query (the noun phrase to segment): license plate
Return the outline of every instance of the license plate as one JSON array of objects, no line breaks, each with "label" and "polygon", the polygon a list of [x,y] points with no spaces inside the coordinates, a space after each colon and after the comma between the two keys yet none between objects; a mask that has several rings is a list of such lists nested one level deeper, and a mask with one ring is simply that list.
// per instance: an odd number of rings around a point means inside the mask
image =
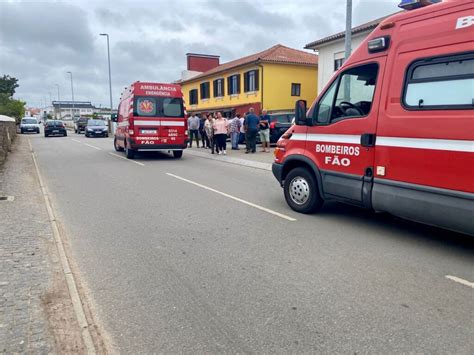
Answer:
[{"label": "license plate", "polygon": [[26,129],[29,131],[33,131],[33,129],[31,128]]},{"label": "license plate", "polygon": [[157,132],[157,130],[151,129],[144,129],[140,130],[140,133],[143,134],[156,134]]},{"label": "license plate", "polygon": [[55,133],[59,133],[59,130],[54,130],[51,132]]}]

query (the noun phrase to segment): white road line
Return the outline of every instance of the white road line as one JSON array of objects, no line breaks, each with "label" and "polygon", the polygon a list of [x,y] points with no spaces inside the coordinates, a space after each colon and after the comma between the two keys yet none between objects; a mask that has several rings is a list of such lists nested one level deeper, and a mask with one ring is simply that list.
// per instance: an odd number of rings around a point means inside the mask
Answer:
[{"label": "white road line", "polygon": [[97,150],[103,150],[100,148],[86,143],[83,144],[89,147],[93,148]]},{"label": "white road line", "polygon": [[137,164],[141,166],[145,166],[145,164],[138,162],[132,159],[129,159],[127,158],[114,153],[110,153],[109,151],[109,154],[118,158],[120,158],[133,163]]},{"label": "white road line", "polygon": [[79,143],[83,143],[82,142],[73,138],[72,137],[72,141]]},{"label": "white road line", "polygon": [[242,203],[263,211],[289,221],[296,221],[296,219],[280,213],[264,207],[258,205],[239,198],[217,190],[190,180],[184,178],[167,172],[167,175],[183,181],[194,185],[199,187],[216,193],[226,197]]},{"label": "white road line", "polygon": [[446,274],[446,278],[451,280],[469,287],[474,288],[474,283],[455,276],[447,275]]}]

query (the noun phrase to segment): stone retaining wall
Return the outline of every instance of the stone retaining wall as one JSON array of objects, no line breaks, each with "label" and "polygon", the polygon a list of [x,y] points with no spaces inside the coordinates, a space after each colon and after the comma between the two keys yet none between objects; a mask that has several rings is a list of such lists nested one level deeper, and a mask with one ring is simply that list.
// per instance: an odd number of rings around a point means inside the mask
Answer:
[{"label": "stone retaining wall", "polygon": [[0,116],[0,166],[6,159],[7,155],[11,148],[12,143],[16,136],[16,123],[14,119],[6,116]]}]

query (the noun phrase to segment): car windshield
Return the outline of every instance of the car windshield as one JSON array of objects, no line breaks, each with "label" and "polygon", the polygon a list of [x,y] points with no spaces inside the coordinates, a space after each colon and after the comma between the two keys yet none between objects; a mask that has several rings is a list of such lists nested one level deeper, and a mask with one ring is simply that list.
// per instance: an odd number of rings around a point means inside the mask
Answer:
[{"label": "car windshield", "polygon": [[89,120],[87,123],[88,126],[105,126],[105,121],[101,120]]},{"label": "car windshield", "polygon": [[24,118],[26,119],[22,119],[22,123],[25,124],[37,124],[37,120],[36,119],[28,118]]}]

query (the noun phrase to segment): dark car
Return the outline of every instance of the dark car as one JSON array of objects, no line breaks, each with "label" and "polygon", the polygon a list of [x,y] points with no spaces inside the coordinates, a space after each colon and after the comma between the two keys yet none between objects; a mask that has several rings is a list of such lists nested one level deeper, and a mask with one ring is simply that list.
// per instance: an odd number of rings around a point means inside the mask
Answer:
[{"label": "dark car", "polygon": [[80,117],[80,118],[76,120],[74,127],[75,129],[75,133],[80,134],[80,133],[85,131],[85,127],[87,126],[88,118],[84,117]]},{"label": "dark car", "polygon": [[96,136],[104,137],[108,137],[108,127],[105,121],[103,120],[94,119],[92,120],[88,120],[87,124],[85,128],[85,136],[88,137],[98,137]]},{"label": "dark car", "polygon": [[66,128],[63,122],[59,120],[46,120],[44,124],[44,136],[46,137],[50,136],[55,135],[67,136],[67,133]]},{"label": "dark car", "polygon": [[276,143],[283,134],[291,127],[293,118],[295,113],[274,113],[269,115],[271,116],[270,124],[270,143]]}]

